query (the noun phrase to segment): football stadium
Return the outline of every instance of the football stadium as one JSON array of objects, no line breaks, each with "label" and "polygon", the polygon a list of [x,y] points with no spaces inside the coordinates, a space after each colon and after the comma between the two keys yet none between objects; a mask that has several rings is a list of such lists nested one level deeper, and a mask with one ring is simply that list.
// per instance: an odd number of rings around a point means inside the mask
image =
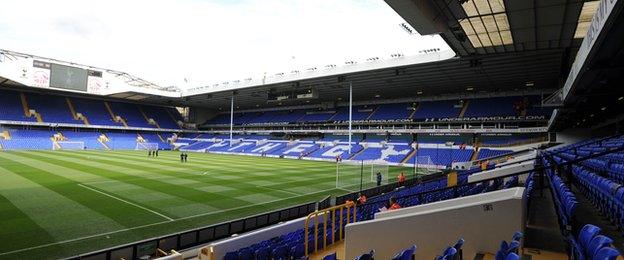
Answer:
[{"label": "football stadium", "polygon": [[[17,1],[0,10],[0,32],[7,41],[0,44],[0,259],[86,259],[90,260],[171,259],[227,260],[302,259],[456,259],[622,259],[624,232],[624,0],[448,0],[322,1],[184,1],[81,5],[64,0],[57,3]],[[17,14],[33,5],[32,18]]]}]

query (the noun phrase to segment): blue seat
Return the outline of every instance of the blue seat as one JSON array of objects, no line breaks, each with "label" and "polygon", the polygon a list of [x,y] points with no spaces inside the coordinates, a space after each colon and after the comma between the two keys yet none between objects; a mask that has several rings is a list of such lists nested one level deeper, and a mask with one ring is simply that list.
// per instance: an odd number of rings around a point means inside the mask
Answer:
[{"label": "blue seat", "polygon": [[223,260],[238,260],[238,253],[236,252],[229,252],[224,255]]},{"label": "blue seat", "polygon": [[593,259],[606,260],[613,260],[617,259],[620,255],[619,251],[611,247],[607,247],[600,249],[595,255]]},{"label": "blue seat", "polygon": [[248,248],[243,248],[238,251],[238,256],[240,260],[253,260],[253,255],[250,249]]},{"label": "blue seat", "polygon": [[596,235],[590,242],[588,246],[585,251],[587,258],[593,259],[591,258],[602,248],[606,247],[610,247],[613,242],[614,241],[610,238],[602,235]]},{"label": "blue seat", "polygon": [[455,244],[453,247],[458,251],[461,250],[462,247],[465,242],[466,241],[462,238],[460,238]]},{"label": "blue seat", "polygon": [[272,259],[279,260],[284,260],[288,258],[288,250],[286,246],[279,246],[272,250],[271,254],[272,258]]},{"label": "blue seat", "polygon": [[506,256],[505,260],[519,260],[520,258],[518,254],[514,253],[510,253]]},{"label": "blue seat", "polygon": [[323,256],[323,260],[337,260],[337,255],[335,251],[334,253],[327,255],[324,257]]},{"label": "blue seat", "polygon": [[450,260],[454,258],[454,256],[459,252],[453,247],[447,247],[449,248],[445,249],[444,254],[442,259],[446,260]]},{"label": "blue seat", "polygon": [[257,249],[254,254],[256,259],[257,260],[268,260],[270,259],[269,254],[269,247],[262,247],[264,248]]},{"label": "blue seat", "polygon": [[398,253],[391,259],[393,260],[411,260],[417,248],[416,245],[413,245],[413,246]]},{"label": "blue seat", "polygon": [[518,253],[518,251],[520,244],[518,241],[511,241],[513,242],[509,243],[509,246],[506,253],[508,254],[513,253],[519,254]]},{"label": "blue seat", "polygon": [[302,258],[305,254],[305,248],[304,244],[297,244],[297,245],[292,247],[291,250],[290,254],[292,258],[297,259],[298,259]]},{"label": "blue seat", "polygon": [[590,224],[588,224],[583,227],[579,233],[579,241],[580,245],[583,249],[588,248],[590,241],[602,230],[598,227]]},{"label": "blue seat", "polygon": [[355,258],[355,260],[372,260],[374,255],[374,250],[371,250],[369,253],[363,254]]}]

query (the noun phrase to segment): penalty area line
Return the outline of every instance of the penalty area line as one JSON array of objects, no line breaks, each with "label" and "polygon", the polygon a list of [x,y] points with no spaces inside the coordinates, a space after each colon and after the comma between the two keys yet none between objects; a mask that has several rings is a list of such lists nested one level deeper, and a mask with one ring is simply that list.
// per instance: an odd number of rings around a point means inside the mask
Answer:
[{"label": "penalty area line", "polygon": [[82,184],[76,184],[79,186],[92,191],[106,196],[117,200],[125,203],[139,208],[152,213],[166,219],[170,221],[174,221],[174,219],[167,216],[163,214],[150,209],[132,202],[123,199],[99,190],[90,187]]}]

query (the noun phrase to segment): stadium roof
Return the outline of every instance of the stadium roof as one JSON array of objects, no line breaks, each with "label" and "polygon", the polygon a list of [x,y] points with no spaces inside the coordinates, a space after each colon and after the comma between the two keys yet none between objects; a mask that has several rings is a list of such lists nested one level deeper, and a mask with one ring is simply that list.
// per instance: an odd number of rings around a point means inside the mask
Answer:
[{"label": "stadium roof", "polygon": [[[308,87],[318,88],[322,101],[333,101],[347,98],[346,82],[353,82],[355,99],[393,98],[402,97],[407,94],[435,96],[445,93],[470,93],[467,89],[478,92],[523,90],[527,88],[552,90],[561,88],[576,53],[599,1],[577,1],[563,0],[541,1],[467,0],[455,1],[433,0],[385,0],[388,4],[421,35],[439,34],[459,56],[452,59],[420,64],[413,64],[365,72],[357,72],[282,82],[238,90],[236,100],[240,107],[266,106],[266,92]],[[200,95],[191,95],[184,100],[189,104],[214,108],[228,106],[231,91]]]},{"label": "stadium roof", "polygon": [[440,34],[459,55],[485,54],[552,49],[574,48],[579,46],[587,31],[589,21],[595,12],[599,1],[567,0],[532,1],[494,0],[424,0],[420,1],[404,0],[386,0],[386,2],[417,30],[420,34]]},{"label": "stadium roof", "polygon": [[[559,82],[561,75],[561,60],[565,58],[564,52],[555,50],[541,50],[514,53],[485,55],[472,58],[457,57],[441,61],[374,70],[357,72],[336,76],[330,76],[300,80],[241,89],[236,91],[236,104],[241,109],[259,107],[273,106],[274,104],[267,105],[267,92],[272,91],[282,91],[312,88],[319,92],[319,101],[348,100],[348,84],[353,83],[354,100],[366,100],[400,98],[408,96],[433,96],[454,93],[468,95],[472,93],[500,91],[517,91],[541,89],[551,91],[559,86]],[[229,107],[232,91],[222,91],[217,93],[203,94],[185,97],[185,103],[195,106],[201,106],[210,108]]]}]

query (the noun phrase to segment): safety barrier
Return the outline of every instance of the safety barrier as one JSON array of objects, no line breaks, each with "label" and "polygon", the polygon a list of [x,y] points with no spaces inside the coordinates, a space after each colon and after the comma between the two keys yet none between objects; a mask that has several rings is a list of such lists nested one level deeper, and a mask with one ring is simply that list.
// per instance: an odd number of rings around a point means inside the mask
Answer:
[{"label": "safety barrier", "polygon": [[[326,248],[327,244],[327,234],[328,222],[331,218],[331,222],[332,244],[343,239],[344,228],[345,224],[353,223],[357,221],[357,207],[355,203],[351,201],[349,201],[344,204],[331,207],[313,212],[308,215],[305,221],[304,228],[304,241],[305,255],[308,256],[310,252],[307,249],[309,248],[309,244],[310,222],[313,221],[314,239],[314,253],[316,253],[318,249],[319,218],[322,218],[323,230],[323,248]],[[336,240],[336,222],[338,222],[339,234],[338,240]],[[343,217],[346,213],[346,223],[344,223]],[[336,221],[336,212],[338,212],[338,221]],[[352,210],[354,214],[350,214]]]}]

